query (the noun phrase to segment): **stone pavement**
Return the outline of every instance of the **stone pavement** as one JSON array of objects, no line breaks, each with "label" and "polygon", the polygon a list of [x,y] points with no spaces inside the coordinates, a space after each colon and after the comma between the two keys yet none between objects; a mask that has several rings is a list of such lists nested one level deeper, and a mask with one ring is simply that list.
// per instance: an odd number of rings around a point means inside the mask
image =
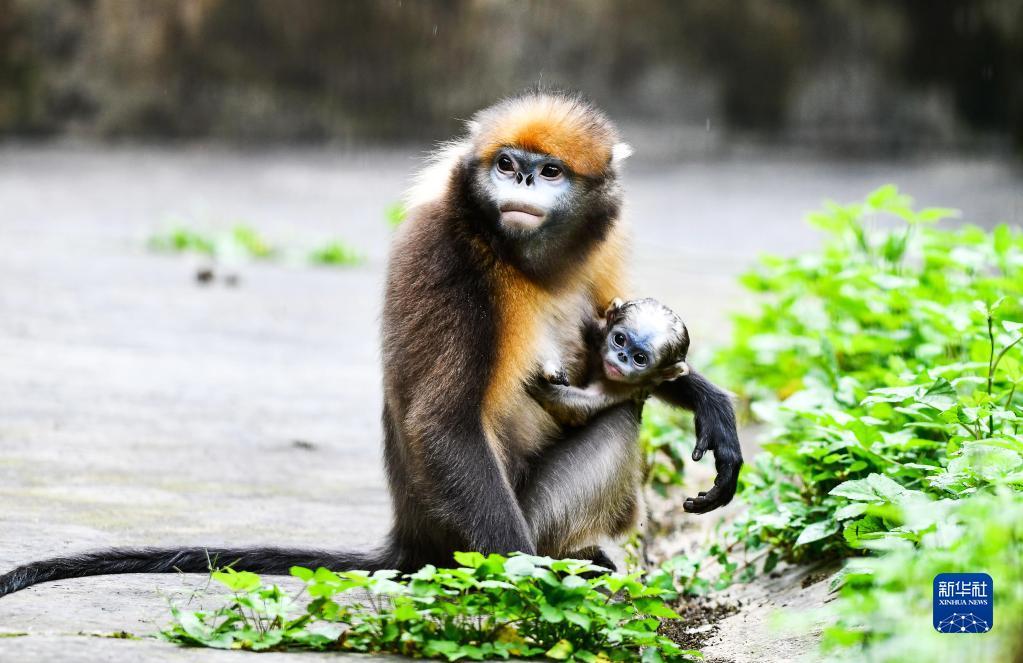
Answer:
[{"label": "stone pavement", "polygon": [[[240,153],[216,150],[25,148],[0,149],[0,570],[44,556],[110,545],[258,543],[360,546],[379,540],[388,526],[387,496],[380,463],[378,321],[389,230],[383,210],[398,199],[418,152],[341,156],[321,151]],[[817,240],[799,219],[824,196],[851,199],[890,179],[929,203],[964,207],[980,220],[1019,220],[1023,209],[1017,172],[998,162],[911,164],[788,164],[762,159],[666,165],[636,161],[626,178],[630,214],[636,227],[636,291],[666,300],[689,321],[696,352],[725,338],[727,313],[746,303],[733,278],[760,251],[789,252],[812,247]],[[96,636],[122,631],[149,636],[167,621],[166,596],[182,596],[205,581],[201,576],[106,576],[46,584],[0,600],[0,634],[29,634],[0,638],[0,661],[237,660],[239,654],[177,648],[157,640],[121,640]],[[365,265],[339,270],[284,263],[244,265],[239,287],[195,284],[195,260],[147,253],[145,238],[177,220],[192,226],[225,228],[244,221],[281,245],[303,247],[341,236],[366,253]],[[264,653],[260,662],[296,656]],[[324,657],[301,653],[303,662]]]}]

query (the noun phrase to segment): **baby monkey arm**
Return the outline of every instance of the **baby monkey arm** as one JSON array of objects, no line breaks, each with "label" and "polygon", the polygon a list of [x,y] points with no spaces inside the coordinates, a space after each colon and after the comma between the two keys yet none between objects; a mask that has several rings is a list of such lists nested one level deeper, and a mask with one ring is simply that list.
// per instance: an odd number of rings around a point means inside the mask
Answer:
[{"label": "baby monkey arm", "polygon": [[538,375],[530,384],[530,394],[553,417],[560,423],[573,426],[581,426],[597,414],[613,406],[632,399],[632,393],[624,390],[612,392],[607,392],[599,382],[595,382],[584,388],[571,386],[549,378],[560,378],[561,374],[556,372],[550,375],[544,370],[545,375]]}]

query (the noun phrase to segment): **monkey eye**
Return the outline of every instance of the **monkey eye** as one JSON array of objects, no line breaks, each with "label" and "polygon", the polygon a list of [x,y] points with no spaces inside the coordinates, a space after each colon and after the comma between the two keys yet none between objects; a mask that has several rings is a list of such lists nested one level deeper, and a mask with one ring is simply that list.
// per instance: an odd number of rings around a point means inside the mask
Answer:
[{"label": "monkey eye", "polygon": [[540,172],[541,176],[547,179],[556,179],[561,176],[562,172],[563,172],[561,168],[552,164],[545,164]]},{"label": "monkey eye", "polygon": [[503,154],[498,157],[497,162],[497,167],[500,172],[505,173],[512,173],[514,170],[514,164],[510,157]]},{"label": "monkey eye", "polygon": [[619,347],[623,347],[626,341],[626,338],[624,334],[620,332],[616,332],[612,337],[613,344]]},{"label": "monkey eye", "polygon": [[648,362],[648,358],[646,354],[641,352],[639,352],[633,355],[633,359],[637,366],[645,366]]}]

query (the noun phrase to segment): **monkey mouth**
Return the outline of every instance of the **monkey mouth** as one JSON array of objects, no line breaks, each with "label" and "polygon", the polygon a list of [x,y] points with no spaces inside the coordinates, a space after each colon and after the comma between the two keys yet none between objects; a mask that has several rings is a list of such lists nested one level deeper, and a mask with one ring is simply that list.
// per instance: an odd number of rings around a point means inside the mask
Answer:
[{"label": "monkey mouth", "polygon": [[546,210],[540,207],[526,203],[518,202],[503,202],[499,207],[501,214],[500,218],[502,225],[511,228],[525,230],[531,230],[540,226],[546,215]]},{"label": "monkey mouth", "polygon": [[604,366],[606,375],[611,379],[616,379],[624,377],[623,372],[616,366],[609,361],[605,359],[604,362]]}]

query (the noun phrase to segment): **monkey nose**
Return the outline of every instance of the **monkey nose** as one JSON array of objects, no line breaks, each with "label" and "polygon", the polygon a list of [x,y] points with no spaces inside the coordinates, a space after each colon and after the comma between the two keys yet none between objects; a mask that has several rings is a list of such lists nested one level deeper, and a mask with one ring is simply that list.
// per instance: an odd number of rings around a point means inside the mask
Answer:
[{"label": "monkey nose", "polygon": [[617,356],[620,361],[625,362],[627,361],[627,355],[623,352],[619,352]]}]

